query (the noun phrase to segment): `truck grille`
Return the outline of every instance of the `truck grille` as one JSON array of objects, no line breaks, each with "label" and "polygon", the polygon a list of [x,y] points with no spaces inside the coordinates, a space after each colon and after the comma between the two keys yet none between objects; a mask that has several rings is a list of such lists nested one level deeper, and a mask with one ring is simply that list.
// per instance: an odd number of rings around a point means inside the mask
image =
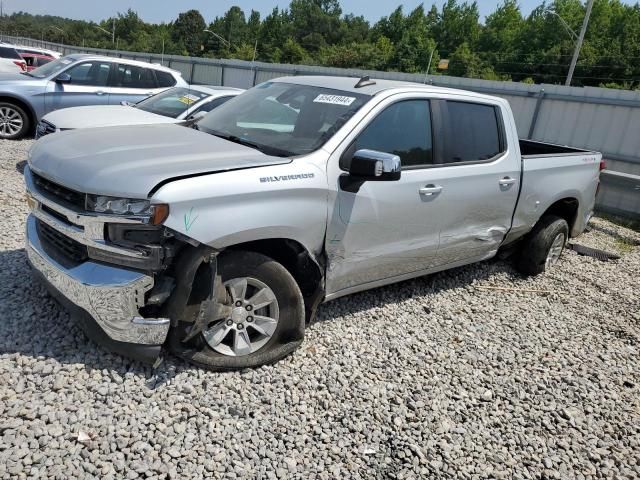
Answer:
[{"label": "truck grille", "polygon": [[42,137],[51,133],[55,133],[56,129],[55,125],[51,124],[51,123],[44,120],[41,120],[38,125],[36,131],[36,138],[38,138]]},{"label": "truck grille", "polygon": [[72,190],[50,181],[32,172],[34,182],[36,186],[42,193],[46,194],[54,200],[64,205],[70,206],[81,210],[85,210],[85,203],[86,195],[82,193]]},{"label": "truck grille", "polygon": [[73,266],[77,265],[87,260],[88,256],[87,247],[70,238],[67,237],[62,233],[38,219],[36,219],[36,226],[41,243],[46,253],[59,263],[67,268]]}]

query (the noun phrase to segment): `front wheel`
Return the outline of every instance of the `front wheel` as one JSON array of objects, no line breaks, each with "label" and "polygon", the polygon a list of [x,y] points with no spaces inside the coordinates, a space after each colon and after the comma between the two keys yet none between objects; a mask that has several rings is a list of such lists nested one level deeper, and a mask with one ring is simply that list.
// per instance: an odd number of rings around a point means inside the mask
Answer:
[{"label": "front wheel", "polygon": [[195,285],[183,319],[188,320],[207,312],[206,327],[197,335],[189,339],[191,324],[182,320],[171,335],[170,347],[177,355],[204,367],[217,370],[228,370],[255,367],[276,362],[296,349],[303,340],[305,324],[304,302],[300,289],[292,276],[281,264],[266,256],[255,252],[229,251],[220,255],[218,259],[219,281],[224,288],[222,305],[215,310],[203,308],[207,301],[202,290]]},{"label": "front wheel", "polygon": [[545,215],[538,222],[524,240],[520,250],[519,255],[516,261],[516,267],[522,273],[528,275],[536,275],[545,272],[557,263],[563,251],[569,235],[569,228],[565,219],[552,215]]},{"label": "front wheel", "polygon": [[18,139],[26,135],[30,128],[30,118],[22,108],[12,103],[0,102],[0,139]]}]

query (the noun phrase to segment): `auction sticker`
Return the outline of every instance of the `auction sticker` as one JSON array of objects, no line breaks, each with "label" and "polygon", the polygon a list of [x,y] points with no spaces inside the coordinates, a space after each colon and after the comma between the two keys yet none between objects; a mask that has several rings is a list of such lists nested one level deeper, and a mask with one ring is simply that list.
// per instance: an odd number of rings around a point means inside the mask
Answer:
[{"label": "auction sticker", "polygon": [[199,97],[191,94],[188,94],[183,96],[178,99],[179,101],[188,105],[190,105],[194,103],[199,100]]},{"label": "auction sticker", "polygon": [[314,103],[321,103],[339,105],[345,106],[349,106],[357,99],[354,97],[335,95],[321,94],[314,99]]}]

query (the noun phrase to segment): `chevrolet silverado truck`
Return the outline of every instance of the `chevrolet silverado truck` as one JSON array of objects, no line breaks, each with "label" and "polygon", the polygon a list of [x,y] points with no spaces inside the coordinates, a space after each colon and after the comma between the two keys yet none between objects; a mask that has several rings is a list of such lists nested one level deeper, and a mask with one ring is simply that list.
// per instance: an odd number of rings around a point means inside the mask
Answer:
[{"label": "chevrolet silverado truck", "polygon": [[519,139],[508,101],[475,93],[395,81],[322,77],[291,77],[265,82],[225,103],[197,123],[194,129],[170,125],[113,127],[71,131],[43,137],[31,149],[24,178],[31,212],[26,223],[26,254],[36,274],[77,319],[91,338],[120,354],[153,363],[166,350],[209,369],[236,369],[276,362],[302,343],[305,329],[320,304],[352,293],[492,258],[501,249],[510,249],[521,272],[539,275],[557,262],[568,238],[582,233],[592,213],[601,167],[601,153]]}]

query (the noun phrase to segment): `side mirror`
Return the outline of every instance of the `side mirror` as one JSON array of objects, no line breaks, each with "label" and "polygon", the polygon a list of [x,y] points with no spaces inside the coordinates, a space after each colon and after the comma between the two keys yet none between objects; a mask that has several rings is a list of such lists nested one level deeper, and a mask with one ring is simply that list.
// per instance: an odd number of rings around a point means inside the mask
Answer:
[{"label": "side mirror", "polygon": [[71,79],[72,80],[70,75],[66,73],[62,73],[55,78],[55,82],[62,84],[66,84],[71,83]]},{"label": "side mirror", "polygon": [[199,120],[207,115],[208,112],[203,111],[199,111],[189,116],[187,120],[191,121],[195,121]]},{"label": "side mirror", "polygon": [[396,181],[400,179],[401,175],[401,161],[399,156],[383,152],[362,149],[355,152],[351,160],[349,171],[349,175],[359,179],[371,181]]}]

